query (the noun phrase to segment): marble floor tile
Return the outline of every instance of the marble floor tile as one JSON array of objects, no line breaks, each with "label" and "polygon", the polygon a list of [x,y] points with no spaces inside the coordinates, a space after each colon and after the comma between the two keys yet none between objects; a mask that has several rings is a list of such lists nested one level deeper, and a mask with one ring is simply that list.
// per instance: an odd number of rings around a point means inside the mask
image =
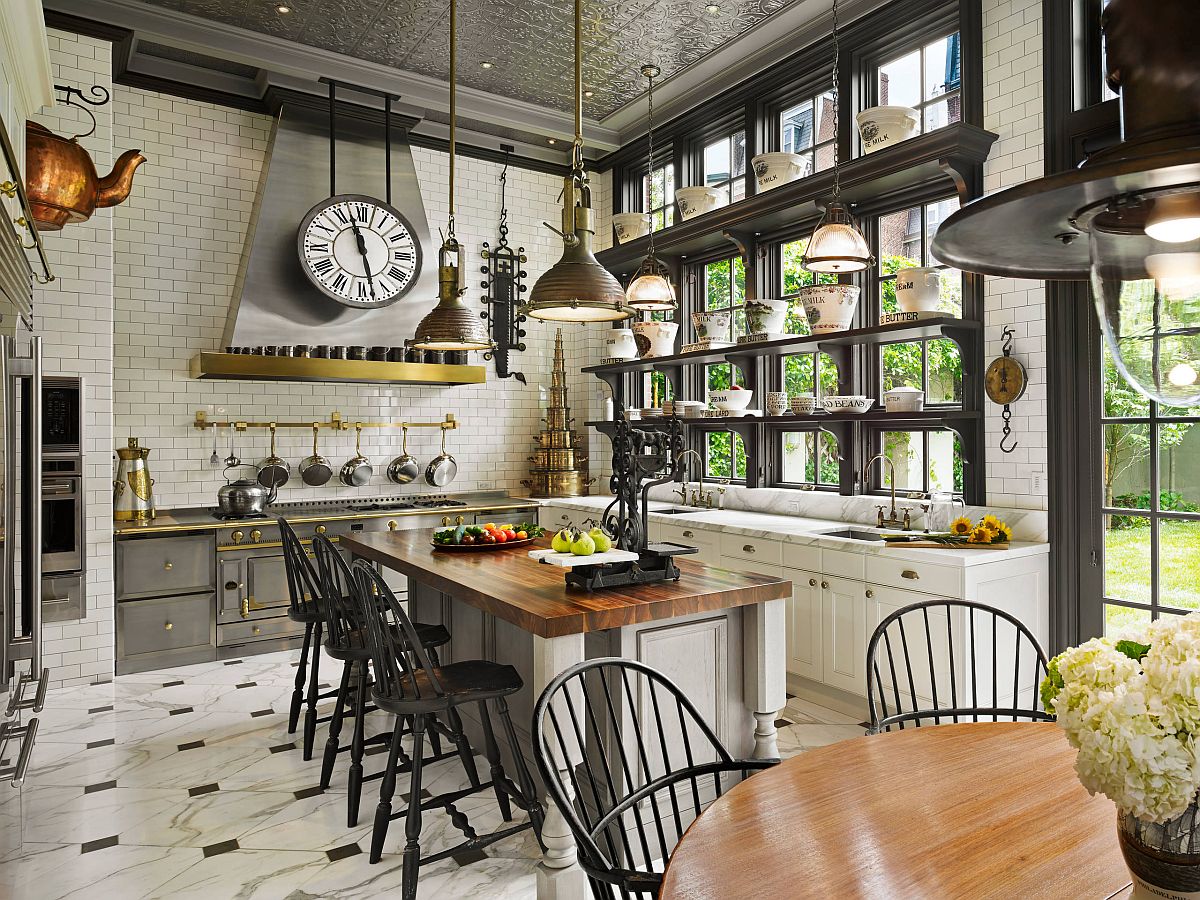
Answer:
[{"label": "marble floor tile", "polygon": [[37,843],[84,843],[113,835],[119,835],[147,820],[179,809],[187,799],[186,791],[176,789],[114,788],[88,793],[82,788],[40,788],[32,785],[26,792],[29,809],[25,815],[23,839]]},{"label": "marble floor tile", "polygon": [[21,856],[0,866],[0,895],[9,900],[113,900],[143,900],[164,895],[156,893],[158,887],[202,859],[202,851],[194,849],[118,845],[82,854],[79,844],[27,844]]},{"label": "marble floor tile", "polygon": [[[218,788],[214,791],[197,796],[189,796],[169,808],[144,819],[136,825],[120,832],[121,843],[132,845],[206,847],[229,840],[242,838],[257,822],[274,816],[296,804],[294,794],[287,792],[244,792]],[[305,849],[288,847],[278,847],[273,849]]]},{"label": "marble floor tile", "polygon": [[347,796],[340,793],[327,793],[298,800],[291,796],[291,802],[271,816],[259,820],[260,824],[250,829],[239,837],[239,844],[247,849],[324,851],[348,844],[368,840],[377,797],[368,787],[379,782],[369,782],[360,805],[359,825],[352,829],[347,827]]},{"label": "marble floor tile", "polygon": [[325,854],[316,852],[236,849],[232,851],[202,859],[163,884],[146,896],[148,900],[218,900],[280,900],[310,896],[296,891],[330,863]]},{"label": "marble floor tile", "polygon": [[798,697],[790,697],[782,714],[787,717],[789,711],[794,711],[795,715],[808,719],[816,723],[832,725],[853,725],[866,720],[867,714],[865,707],[862,716],[849,715]]}]

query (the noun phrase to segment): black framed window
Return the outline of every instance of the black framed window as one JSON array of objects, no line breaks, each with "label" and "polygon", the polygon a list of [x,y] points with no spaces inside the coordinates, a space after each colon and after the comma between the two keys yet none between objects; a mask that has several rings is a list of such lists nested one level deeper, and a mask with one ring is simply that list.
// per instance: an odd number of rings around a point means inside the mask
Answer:
[{"label": "black framed window", "polygon": [[877,105],[907,106],[916,109],[920,114],[922,134],[962,120],[962,70],[961,43],[958,31],[929,41],[916,49],[882,63],[877,67],[875,88]]},{"label": "black framed window", "polygon": [[674,204],[675,178],[674,165],[668,164],[645,173],[642,178],[642,204],[641,209],[651,215],[651,228],[656,231],[669,227],[674,224]]},{"label": "black framed window", "polygon": [[1168,614],[1184,614],[1200,609],[1200,585],[1196,578],[1196,561],[1200,556],[1200,408],[1172,408],[1155,403],[1135,391],[1120,375],[1106,346],[1102,348],[1098,377],[1102,385],[1100,426],[1103,463],[1099,470],[1103,536],[1101,554],[1105,632],[1110,633]]},{"label": "black framed window", "polygon": [[776,437],[777,468],[774,485],[782,487],[798,487],[836,490],[839,485],[840,475],[839,460],[840,452],[837,438],[829,431],[815,430],[779,430]]},{"label": "black framed window", "polygon": [[[922,492],[928,496],[931,492],[951,492],[961,496],[964,489],[964,462],[961,440],[956,432],[942,428],[914,429],[889,429],[880,428],[869,431],[869,446],[871,456],[882,453],[894,466],[896,492]],[[885,491],[887,482],[877,463],[869,473],[874,492]]]},{"label": "black framed window", "polygon": [[729,203],[736,202],[745,197],[746,149],[746,134],[743,127],[736,130],[704,141],[701,151],[701,171],[703,178],[702,185],[724,189]]},{"label": "black framed window", "polygon": [[780,151],[804,155],[806,162],[805,176],[831,168],[834,164],[836,137],[836,118],[835,99],[832,91],[825,91],[786,105],[778,114],[779,141],[777,146]]}]

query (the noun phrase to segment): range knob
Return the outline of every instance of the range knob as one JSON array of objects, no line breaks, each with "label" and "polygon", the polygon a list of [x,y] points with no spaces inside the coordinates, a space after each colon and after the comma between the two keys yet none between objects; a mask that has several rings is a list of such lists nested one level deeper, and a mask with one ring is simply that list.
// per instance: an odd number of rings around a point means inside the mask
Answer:
[{"label": "range knob", "polygon": [[327,529],[325,525],[320,524],[315,527],[315,534],[325,534]]},{"label": "range knob", "polygon": [[389,520],[387,524],[388,529],[392,531],[396,530],[398,527],[398,522],[395,520]]},{"label": "range knob", "polygon": [[261,541],[262,533],[259,529],[255,529],[250,532],[250,539],[252,543],[257,543]]},{"label": "range knob", "polygon": [[454,522],[458,525],[463,525],[465,521],[463,515],[457,515]]},{"label": "range knob", "polygon": [[230,535],[231,539],[234,544],[238,544],[242,542],[244,535],[241,530],[235,530]]},{"label": "range knob", "polygon": [[449,526],[451,523],[449,516],[443,516],[440,523],[444,526]]}]

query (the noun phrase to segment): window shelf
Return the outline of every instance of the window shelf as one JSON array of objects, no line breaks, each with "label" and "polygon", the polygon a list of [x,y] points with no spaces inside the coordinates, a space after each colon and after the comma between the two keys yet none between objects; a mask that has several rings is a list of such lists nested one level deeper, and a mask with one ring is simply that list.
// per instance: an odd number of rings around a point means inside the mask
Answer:
[{"label": "window shelf", "polygon": [[689,365],[707,365],[730,362],[736,365],[753,358],[782,356],[820,349],[829,346],[851,346],[906,342],[945,337],[961,343],[968,334],[979,334],[983,325],[978,321],[945,316],[910,324],[877,326],[817,335],[802,336],[775,341],[738,345],[717,349],[584,367],[581,371],[602,377],[660,370]]},{"label": "window shelf", "polygon": [[[998,135],[961,122],[904,141],[887,149],[849,161],[840,167],[843,199],[860,206],[856,214],[868,212],[870,206],[890,202],[891,198],[943,183],[955,184],[961,194],[974,195],[978,190],[976,170],[986,158]],[[769,233],[820,215],[819,201],[829,198],[833,187],[833,170],[829,169],[655,232],[655,253],[666,258],[698,255],[722,249],[737,250],[727,232]],[[631,274],[649,251],[648,235],[597,253],[597,260],[619,278]]]}]

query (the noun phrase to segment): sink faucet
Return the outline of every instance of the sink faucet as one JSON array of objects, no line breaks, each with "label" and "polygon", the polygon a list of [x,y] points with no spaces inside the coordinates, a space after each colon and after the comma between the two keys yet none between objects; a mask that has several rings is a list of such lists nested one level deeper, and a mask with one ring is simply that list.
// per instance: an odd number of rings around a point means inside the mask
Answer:
[{"label": "sink faucet", "polygon": [[902,527],[908,531],[911,527],[911,522],[906,523],[897,517],[895,486],[895,470],[893,461],[884,454],[879,454],[871,458],[866,467],[867,472],[876,460],[882,460],[887,466],[890,472],[890,511],[885,519],[883,506],[878,507],[877,523],[879,527]]},{"label": "sink faucet", "polygon": [[[698,491],[693,493],[693,501],[690,505],[700,507],[700,500],[704,495],[704,490],[703,459],[698,451],[694,449],[688,449],[679,454],[676,459],[676,465],[679,466],[684,458],[689,455],[695,455],[700,463],[700,472],[698,484]],[[681,495],[681,503],[687,506],[687,483],[689,479],[685,476],[684,488],[676,489]]]}]

